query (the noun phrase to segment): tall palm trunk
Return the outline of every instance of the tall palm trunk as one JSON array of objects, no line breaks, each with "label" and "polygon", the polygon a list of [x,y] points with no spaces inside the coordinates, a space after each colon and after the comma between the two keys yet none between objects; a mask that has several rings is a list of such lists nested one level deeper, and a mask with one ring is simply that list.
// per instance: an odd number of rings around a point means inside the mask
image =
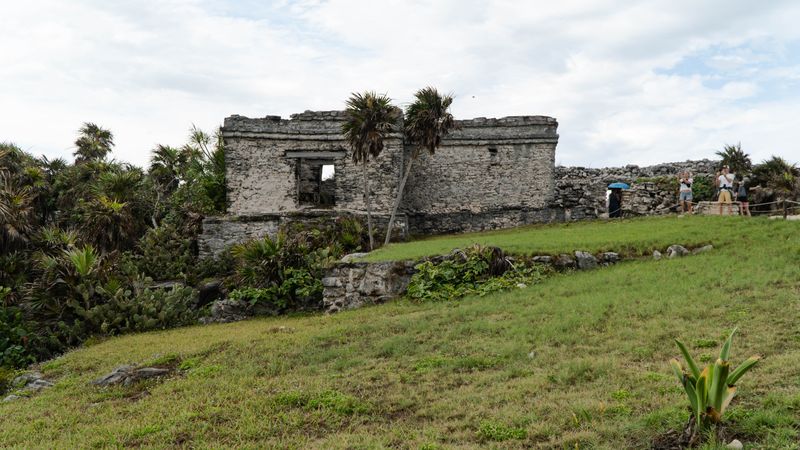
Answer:
[{"label": "tall palm trunk", "polygon": [[399,187],[394,204],[387,229],[385,238],[384,245],[388,245],[390,241],[393,227],[395,220],[397,211],[401,202],[404,191],[405,186],[410,173],[413,162],[415,159],[415,155],[412,156],[409,161]]},{"label": "tall palm trunk", "polygon": [[373,231],[371,215],[371,207],[370,196],[368,188],[368,183],[366,159],[364,159],[362,166],[363,179],[364,187],[364,193],[367,212],[368,231],[369,239],[369,251],[373,250],[374,246],[373,235]]}]

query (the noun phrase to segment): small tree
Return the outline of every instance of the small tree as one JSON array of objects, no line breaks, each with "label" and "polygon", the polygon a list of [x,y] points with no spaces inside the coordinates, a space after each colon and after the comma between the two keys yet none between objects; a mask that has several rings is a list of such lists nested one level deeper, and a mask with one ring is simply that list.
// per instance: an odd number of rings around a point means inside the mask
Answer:
[{"label": "small tree", "polygon": [[740,142],[735,145],[725,145],[724,149],[715,153],[722,159],[722,165],[728,165],[731,171],[736,174],[741,174],[742,176],[746,173],[749,173],[752,168],[752,163],[749,155],[742,150]]},{"label": "small tree", "polygon": [[399,187],[388,225],[384,245],[389,243],[397,211],[401,202],[405,186],[413,164],[423,149],[426,149],[432,156],[441,143],[442,138],[455,128],[455,122],[449,109],[454,98],[449,95],[441,96],[434,87],[427,87],[415,92],[415,101],[408,106],[405,113],[404,131],[409,143],[413,145],[412,153]]},{"label": "small tree", "polygon": [[352,158],[354,163],[362,165],[365,204],[366,203],[370,251],[374,247],[370,197],[368,184],[367,167],[370,157],[377,157],[384,148],[384,139],[387,134],[393,131],[401,113],[399,109],[391,104],[391,99],[387,96],[368,91],[364,93],[353,93],[346,103],[346,119],[342,127],[342,132],[353,152]]},{"label": "small tree", "polygon": [[80,163],[90,161],[103,161],[109,152],[110,153],[114,144],[113,135],[110,131],[95,124],[86,122],[79,130],[79,137],[75,143],[77,148],[74,154],[76,163]]}]

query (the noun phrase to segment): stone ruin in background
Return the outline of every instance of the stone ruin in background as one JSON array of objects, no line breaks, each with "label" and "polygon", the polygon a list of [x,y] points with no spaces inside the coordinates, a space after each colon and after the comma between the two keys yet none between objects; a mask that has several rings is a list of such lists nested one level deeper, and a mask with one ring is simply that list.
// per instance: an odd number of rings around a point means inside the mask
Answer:
[{"label": "stone ruin in background", "polygon": [[[673,177],[686,169],[697,175],[713,175],[717,162],[707,160],[642,167],[634,166],[600,169],[555,166],[555,152],[558,139],[556,119],[544,116],[514,116],[495,119],[480,118],[457,121],[459,129],[447,136],[433,157],[423,152],[412,167],[393,234],[399,237],[497,229],[535,223],[599,218],[607,215],[606,185],[619,180],[633,185],[625,195],[624,210],[630,214],[650,214],[664,211],[665,207],[678,202],[675,193],[656,183],[636,181],[656,177]],[[323,220],[342,215],[366,216],[361,167],[353,164],[350,151],[340,131],[346,115],[341,111],[306,111],[287,120],[275,116],[253,119],[235,115],[225,119],[222,130],[225,146],[228,210],[226,216],[205,218],[200,239],[201,255],[214,255],[232,244],[274,233],[286,222]],[[380,234],[385,230],[401,178],[412,150],[399,132],[388,136],[383,152],[367,165],[373,217]]]}]

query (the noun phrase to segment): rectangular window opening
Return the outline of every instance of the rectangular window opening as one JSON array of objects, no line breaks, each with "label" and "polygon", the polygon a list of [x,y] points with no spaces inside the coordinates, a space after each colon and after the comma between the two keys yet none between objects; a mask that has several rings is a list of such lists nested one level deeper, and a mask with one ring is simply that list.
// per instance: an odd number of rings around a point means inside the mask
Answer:
[{"label": "rectangular window opening", "polygon": [[325,208],[335,206],[335,166],[332,161],[320,160],[315,160],[300,158],[298,161],[297,171],[298,193],[298,199],[301,206],[307,206],[319,208]]}]

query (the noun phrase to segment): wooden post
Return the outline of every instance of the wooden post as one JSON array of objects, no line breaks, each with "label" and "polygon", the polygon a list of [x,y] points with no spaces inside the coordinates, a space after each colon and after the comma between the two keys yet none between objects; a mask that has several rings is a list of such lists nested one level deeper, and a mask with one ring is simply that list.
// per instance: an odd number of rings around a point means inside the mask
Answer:
[{"label": "wooden post", "polygon": [[787,206],[786,199],[783,199],[783,218],[786,219],[787,217]]}]

